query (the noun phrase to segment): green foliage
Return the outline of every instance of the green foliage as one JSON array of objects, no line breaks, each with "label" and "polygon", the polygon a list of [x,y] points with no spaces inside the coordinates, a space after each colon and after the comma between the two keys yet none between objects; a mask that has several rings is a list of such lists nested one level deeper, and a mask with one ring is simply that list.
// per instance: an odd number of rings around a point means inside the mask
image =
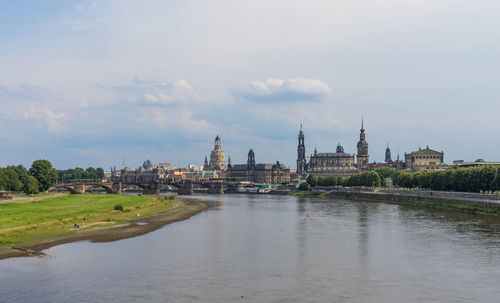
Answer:
[{"label": "green foliage", "polygon": [[344,185],[347,186],[357,186],[376,187],[380,187],[382,184],[382,180],[379,174],[375,171],[367,171],[369,172],[357,173],[352,175],[348,178],[345,180]]},{"label": "green foliage", "polygon": [[304,182],[301,182],[298,188],[299,191],[307,191],[308,189],[308,183],[306,181],[302,181]]},{"label": "green foliage", "polygon": [[12,191],[20,191],[22,188],[22,184],[16,171],[12,166],[9,166],[9,167],[2,169],[3,181],[5,185],[4,186],[5,190]]},{"label": "green foliage", "polygon": [[393,179],[394,185],[405,188],[415,188],[436,190],[445,191],[474,192],[492,192],[500,190],[500,173],[497,167],[490,165],[465,168],[456,167],[443,171],[431,171],[427,170],[414,173],[402,173]]},{"label": "green foliage", "polygon": [[123,211],[124,208],[123,207],[121,204],[117,204],[112,208],[115,210],[119,211]]},{"label": "green foliage", "polygon": [[400,175],[400,171],[396,169],[388,167],[379,167],[381,168],[376,168],[375,171],[379,174],[381,178],[385,179],[386,178],[394,178]]},{"label": "green foliage", "polygon": [[104,178],[104,170],[101,168],[97,168],[89,167],[85,169],[77,167],[73,169],[61,170],[57,170],[58,180],[63,181],[68,183],[81,181],[82,180],[86,180],[99,181]]},{"label": "green foliage", "polygon": [[1,168],[0,170],[0,190],[6,190],[6,187],[5,178],[3,174],[3,170]]},{"label": "green foliage", "polygon": [[39,188],[42,191],[46,191],[52,186],[53,186],[57,178],[57,171],[53,168],[51,163],[47,160],[37,160],[33,162],[33,163],[29,171],[29,173],[37,179]]},{"label": "green foliage", "polygon": [[315,174],[311,173],[311,175],[310,173],[306,179],[307,183],[312,187],[315,187],[318,183],[318,178]]},{"label": "green foliage", "polygon": [[327,176],[325,177],[318,177],[318,183],[316,183],[320,186],[334,186],[338,185],[339,181],[339,180],[337,177],[333,176]]},{"label": "green foliage", "polygon": [[37,179],[34,177],[30,175],[26,175],[22,177],[22,190],[25,194],[30,195],[37,194],[39,193],[39,189]]}]

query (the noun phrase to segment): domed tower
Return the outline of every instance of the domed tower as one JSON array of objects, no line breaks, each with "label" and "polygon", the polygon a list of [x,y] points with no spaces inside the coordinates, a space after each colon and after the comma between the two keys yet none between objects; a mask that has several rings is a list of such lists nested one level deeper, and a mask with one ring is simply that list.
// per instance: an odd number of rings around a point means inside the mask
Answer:
[{"label": "domed tower", "polygon": [[297,151],[298,155],[297,162],[297,174],[301,174],[305,173],[306,167],[305,147],[304,138],[304,134],[302,128],[302,124],[301,124],[299,132],[298,141],[298,146]]},{"label": "domed tower", "polygon": [[385,162],[389,164],[393,164],[393,162],[391,158],[391,152],[389,147],[389,143],[387,143],[387,145],[385,153]]},{"label": "domed tower", "polygon": [[149,159],[149,156],[147,156],[147,158],[143,163],[143,168],[146,170],[151,170],[149,169],[153,168],[153,164],[152,163]]},{"label": "domed tower", "polygon": [[340,140],[337,145],[336,152],[337,153],[344,153],[344,149],[342,144]]},{"label": "domed tower", "polygon": [[362,117],[362,123],[360,131],[360,139],[357,144],[357,167],[361,169],[363,169],[367,167],[368,162],[369,158],[368,151],[368,144],[365,138],[364,122]]},{"label": "domed tower", "polygon": [[218,134],[215,139],[215,146],[210,156],[210,163],[209,165],[210,169],[217,170],[226,170],[226,163],[224,151],[223,150],[222,151],[221,140]]},{"label": "domed tower", "polygon": [[248,153],[247,168],[249,170],[251,170],[255,169],[256,165],[255,160],[255,155],[253,149],[250,149]]}]

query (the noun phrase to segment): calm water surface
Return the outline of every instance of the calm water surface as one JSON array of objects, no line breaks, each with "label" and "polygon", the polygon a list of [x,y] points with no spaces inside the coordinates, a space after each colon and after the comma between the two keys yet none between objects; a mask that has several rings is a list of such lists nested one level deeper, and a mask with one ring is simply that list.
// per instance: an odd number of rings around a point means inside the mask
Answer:
[{"label": "calm water surface", "polygon": [[82,242],[63,245],[46,250],[47,258],[17,258],[0,261],[0,302],[360,302],[500,302],[500,218],[474,215],[381,203],[369,203],[313,197],[224,195],[198,197],[210,200],[215,207],[188,220],[170,225],[144,236],[110,243],[96,243]]}]

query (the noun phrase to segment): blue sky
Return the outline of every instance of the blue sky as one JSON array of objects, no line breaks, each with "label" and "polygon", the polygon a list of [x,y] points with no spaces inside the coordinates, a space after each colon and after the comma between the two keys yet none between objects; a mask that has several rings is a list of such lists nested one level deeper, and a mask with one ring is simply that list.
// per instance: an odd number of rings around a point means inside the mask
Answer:
[{"label": "blue sky", "polygon": [[500,130],[498,89],[500,64],[500,3],[493,1],[428,0],[412,1],[385,0],[379,1],[292,1],[130,1],[3,1],[0,7],[0,166],[19,163],[29,166],[35,159],[46,158],[59,168],[120,165],[123,157],[129,167],[139,166],[148,154],[154,162],[166,161],[178,166],[201,163],[212,148],[216,133],[221,136],[224,149],[234,163],[244,162],[249,148],[253,148],[258,162],[281,162],[295,167],[298,127],[303,122],[308,154],[317,147],[320,152],[333,151],[339,139],[343,142],[346,152],[353,153],[359,136],[360,118],[364,115],[371,160],[383,161],[386,143],[391,145],[393,156],[427,146],[445,152],[445,161],[483,159],[500,161],[500,144],[496,138]]}]

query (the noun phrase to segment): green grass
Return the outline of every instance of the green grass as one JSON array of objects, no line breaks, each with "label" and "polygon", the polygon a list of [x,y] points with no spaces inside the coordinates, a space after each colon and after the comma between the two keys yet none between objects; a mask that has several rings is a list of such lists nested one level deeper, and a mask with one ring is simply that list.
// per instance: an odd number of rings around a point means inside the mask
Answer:
[{"label": "green grass", "polygon": [[[18,243],[71,232],[78,231],[72,226],[76,223],[80,224],[85,221],[85,229],[114,224],[137,218],[138,212],[142,217],[166,209],[179,202],[169,199],[147,196],[102,194],[85,194],[83,195],[67,195],[55,197],[49,197],[41,200],[19,203],[8,203],[0,204],[0,245]],[[123,211],[117,211],[113,209],[116,204],[123,205]]]}]

